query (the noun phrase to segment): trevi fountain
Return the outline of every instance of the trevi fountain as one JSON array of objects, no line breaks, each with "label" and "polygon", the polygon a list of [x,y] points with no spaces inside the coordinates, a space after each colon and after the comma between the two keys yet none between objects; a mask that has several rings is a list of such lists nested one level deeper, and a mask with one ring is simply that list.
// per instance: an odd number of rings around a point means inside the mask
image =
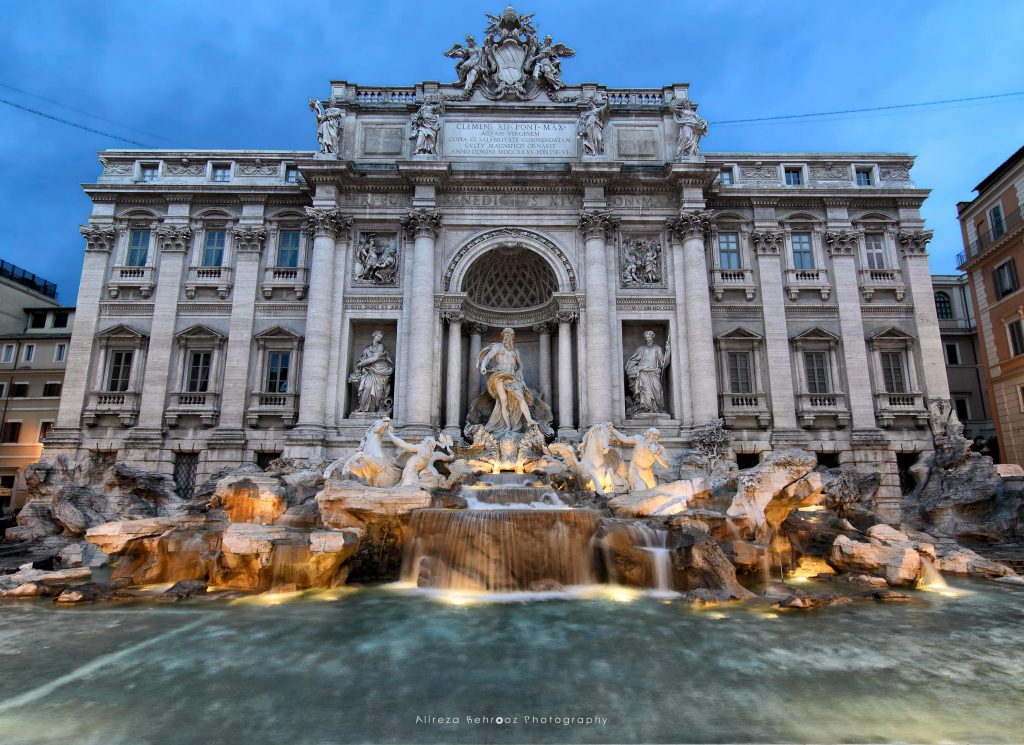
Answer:
[{"label": "trevi fountain", "polygon": [[[466,356],[456,337],[448,348],[462,359],[448,386],[460,395],[431,426],[409,426],[418,376],[440,378],[440,367],[400,371],[417,347],[411,338],[396,355],[394,323],[363,322],[345,373],[336,377],[350,403],[340,433],[360,423],[350,447],[295,445],[272,460],[208,469],[186,495],[169,470],[105,450],[53,445],[26,478],[32,497],[0,546],[0,740],[6,743],[337,742],[672,742],[1021,741],[1023,732],[1022,577],[969,547],[1020,535],[1021,491],[986,457],[972,453],[946,397],[933,395],[914,414],[885,413],[923,444],[902,504],[894,507],[884,439],[869,439],[873,459],[829,461],[794,426],[746,460],[766,411],[725,411],[697,422],[696,413],[717,405],[714,357],[668,315],[646,324],[644,313],[631,315],[612,348],[586,315],[586,412],[573,406],[570,368],[558,367],[559,389],[553,396],[550,367],[538,376],[537,332],[521,323],[498,326]],[[408,100],[410,155],[437,162],[441,121],[460,101],[511,102],[568,95],[559,67],[572,50],[532,34],[532,21],[510,10],[493,21],[485,44],[452,47],[458,78],[444,98]],[[638,239],[621,243],[622,264],[610,278],[626,287],[666,287],[662,244]],[[397,284],[405,261],[393,241],[368,232],[353,260],[353,282]],[[604,156],[610,100],[594,95],[580,101],[577,134],[583,159]],[[678,166],[693,167],[706,124],[687,99],[665,115],[680,132],[671,145]],[[339,108],[313,103],[322,149],[313,169],[337,161]],[[561,294],[553,318],[564,327],[598,307]],[[622,385],[598,402],[595,381]],[[862,415],[855,405],[828,420],[834,424]],[[532,55],[516,69],[506,63],[528,45]],[[308,325],[303,374],[314,362]],[[559,341],[562,366],[579,356]]]}]

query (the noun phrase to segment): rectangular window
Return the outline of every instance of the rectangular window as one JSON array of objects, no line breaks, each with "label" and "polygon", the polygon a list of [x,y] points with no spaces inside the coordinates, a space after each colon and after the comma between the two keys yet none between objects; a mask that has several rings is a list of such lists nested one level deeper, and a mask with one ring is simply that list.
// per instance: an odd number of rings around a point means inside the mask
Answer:
[{"label": "rectangular window", "polygon": [[865,237],[865,247],[867,268],[874,270],[885,269],[886,265],[883,238],[882,234],[867,234]]},{"label": "rectangular window", "polygon": [[1024,325],[1020,319],[1016,319],[1007,325],[1007,332],[1009,337],[1011,356],[1016,356],[1024,354]]},{"label": "rectangular window", "polygon": [[885,390],[888,393],[907,393],[906,378],[904,364],[904,356],[903,352],[897,351],[880,352]]},{"label": "rectangular window", "polygon": [[945,343],[946,361],[948,365],[957,365],[961,364],[958,344],[954,343]]},{"label": "rectangular window", "polygon": [[997,297],[1002,298],[1017,290],[1019,286],[1014,261],[1010,259],[997,267],[993,272],[994,284]]},{"label": "rectangular window", "polygon": [[46,322],[46,317],[47,313],[44,311],[36,311],[31,313],[30,318],[29,328],[36,329],[40,329],[45,328]]},{"label": "rectangular window", "polygon": [[16,443],[20,440],[21,422],[13,421],[9,421],[4,424],[0,438],[3,443]]},{"label": "rectangular window", "polygon": [[54,362],[61,362],[65,361],[67,350],[67,343],[59,343],[55,345],[54,354]]},{"label": "rectangular window", "polygon": [[30,384],[27,382],[14,382],[11,387],[11,398],[26,398],[29,396],[30,388]]},{"label": "rectangular window", "polygon": [[173,477],[178,495],[181,499],[188,500],[194,495],[198,464],[198,453],[190,453],[180,452],[175,454]]},{"label": "rectangular window", "polygon": [[6,398],[7,386],[6,382],[0,382],[0,399]]},{"label": "rectangular window", "polygon": [[830,385],[827,352],[817,351],[819,352],[805,352],[804,357],[807,386],[807,392],[814,394],[824,394],[830,392]]},{"label": "rectangular window", "polygon": [[126,265],[136,267],[146,265],[148,257],[148,251],[150,240],[150,230],[130,230],[129,245],[126,260]]},{"label": "rectangular window", "polygon": [[815,266],[812,245],[812,238],[810,233],[804,232],[791,234],[792,241],[793,269],[813,269]]},{"label": "rectangular window", "polygon": [[187,392],[207,392],[208,388],[212,353],[208,351],[193,351],[190,355],[189,360],[188,375],[186,385]]},{"label": "rectangular window", "polygon": [[298,168],[294,166],[287,166],[285,172],[285,179],[286,183],[297,183],[299,174]]},{"label": "rectangular window", "polygon": [[720,170],[719,181],[722,185],[733,185],[734,182],[733,177],[733,172],[731,168],[725,167]]},{"label": "rectangular window", "polygon": [[202,259],[202,266],[207,267],[218,267],[222,266],[224,251],[226,234],[226,230],[208,230],[205,234],[205,241]]},{"label": "rectangular window", "polygon": [[34,359],[35,348],[35,344],[26,344],[23,348],[22,361],[26,363],[31,363]]},{"label": "rectangular window", "polygon": [[954,397],[953,402],[958,419],[962,422],[966,422],[971,419],[969,401],[966,397]]},{"label": "rectangular window", "polygon": [[14,356],[15,346],[12,344],[5,344],[2,351],[2,355],[0,355],[0,362],[7,363],[12,363]]},{"label": "rectangular window", "polygon": [[277,259],[277,267],[282,268],[294,268],[298,266],[300,233],[296,230],[289,230],[280,232]]},{"label": "rectangular window", "polygon": [[1001,205],[996,205],[988,211],[988,215],[991,234],[992,239],[995,240],[1002,236],[1006,231],[1002,208]]},{"label": "rectangular window", "polygon": [[128,390],[130,381],[133,356],[133,351],[112,351],[110,354],[110,361],[107,379],[107,391],[114,392],[123,392]]},{"label": "rectangular window", "polygon": [[858,168],[855,172],[855,182],[857,186],[870,186],[872,183],[872,173],[870,168]]},{"label": "rectangular window", "polygon": [[789,186],[797,186],[802,185],[802,168],[786,167],[784,170],[785,184]]},{"label": "rectangular window", "polygon": [[738,269],[741,267],[737,233],[720,233],[718,237],[719,251],[719,264],[722,269]]},{"label": "rectangular window", "polygon": [[266,391],[272,393],[288,393],[288,383],[290,359],[290,352],[271,352],[268,354],[267,373],[267,380]]},{"label": "rectangular window", "polygon": [[61,395],[62,387],[62,382],[48,382],[44,384],[42,397],[58,397]]},{"label": "rectangular window", "polygon": [[68,326],[69,318],[69,311],[55,311],[53,315],[52,328],[65,328]]},{"label": "rectangular window", "polygon": [[729,388],[731,393],[752,393],[752,386],[750,356],[749,352],[728,352],[727,355],[729,382]]},{"label": "rectangular window", "polygon": [[38,442],[42,442],[45,438],[48,433],[51,429],[53,425],[53,421],[42,421],[40,423],[38,437]]},{"label": "rectangular window", "polygon": [[213,164],[211,172],[211,180],[215,182],[226,182],[230,181],[231,173],[231,169],[230,164]]},{"label": "rectangular window", "polygon": [[159,168],[158,164],[142,164],[140,168],[140,181],[145,182],[151,182],[157,180],[159,171]]}]

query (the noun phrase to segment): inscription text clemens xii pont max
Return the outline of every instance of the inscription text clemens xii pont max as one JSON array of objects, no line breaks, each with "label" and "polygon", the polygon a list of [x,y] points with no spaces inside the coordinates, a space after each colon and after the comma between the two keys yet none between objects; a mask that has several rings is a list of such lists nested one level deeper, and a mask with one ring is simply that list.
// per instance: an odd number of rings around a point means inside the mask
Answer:
[{"label": "inscription text clemens xii pont max", "polygon": [[571,158],[578,154],[574,122],[493,122],[447,121],[444,127],[444,153],[450,157],[542,157]]}]

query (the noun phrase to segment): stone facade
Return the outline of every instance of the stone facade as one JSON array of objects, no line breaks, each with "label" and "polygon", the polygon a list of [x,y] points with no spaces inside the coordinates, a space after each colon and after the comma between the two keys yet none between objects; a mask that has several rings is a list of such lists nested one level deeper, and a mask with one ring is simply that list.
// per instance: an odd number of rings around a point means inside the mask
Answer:
[{"label": "stone facade", "polygon": [[[58,427],[48,442],[48,454],[117,450],[118,457],[169,473],[184,461],[204,476],[225,466],[274,456],[332,459],[352,450],[373,417],[356,411],[355,364],[377,329],[395,366],[390,416],[407,436],[443,429],[456,435],[481,384],[476,355],[506,327],[515,329],[527,384],[551,405],[558,435],[570,439],[592,423],[610,421],[627,434],[657,426],[672,453],[688,447],[696,431],[721,416],[732,430],[734,450],[749,459],[782,446],[804,446],[832,463],[853,462],[883,473],[883,502],[898,510],[897,455],[931,450],[927,398],[948,396],[919,207],[928,193],[911,182],[912,157],[904,154],[693,153],[707,128],[684,84],[640,90],[562,84],[560,64],[573,51],[560,44],[541,46],[522,18],[488,32],[497,67],[479,63],[480,47],[455,45],[447,54],[459,60],[458,83],[379,88],[334,81],[324,102],[313,100],[321,151],[104,151],[100,179],[84,188],[93,201],[71,358]],[[627,416],[630,391],[624,364],[649,330],[672,351],[664,376],[664,412]]]}]

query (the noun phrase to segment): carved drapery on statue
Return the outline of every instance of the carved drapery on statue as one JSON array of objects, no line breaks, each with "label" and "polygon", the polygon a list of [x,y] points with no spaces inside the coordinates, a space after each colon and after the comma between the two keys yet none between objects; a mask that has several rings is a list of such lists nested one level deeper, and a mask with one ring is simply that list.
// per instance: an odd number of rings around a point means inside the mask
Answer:
[{"label": "carved drapery on statue", "polygon": [[360,359],[355,364],[355,369],[349,378],[349,382],[357,385],[358,406],[355,413],[390,414],[392,406],[391,381],[394,370],[393,360],[383,344],[383,332],[373,331],[372,342],[363,349]]},{"label": "carved drapery on statue", "polygon": [[552,435],[553,414],[548,404],[525,383],[521,359],[514,345],[514,330],[507,328],[502,331],[502,341],[490,344],[481,351],[476,363],[480,373],[487,376],[487,390],[474,400],[467,415],[466,434],[475,425],[482,425],[487,432],[498,434],[525,432],[533,427],[538,427],[547,437]]},{"label": "carved drapery on statue", "polygon": [[478,45],[473,36],[465,36],[466,45],[455,43],[444,55],[459,60],[456,65],[457,81],[453,84],[463,89],[468,98],[478,86],[486,97],[494,99],[506,98],[531,99],[542,90],[553,92],[565,87],[561,77],[561,59],[574,56],[574,50],[560,43],[553,43],[550,35],[540,41],[531,14],[519,14],[510,6],[499,16],[486,14],[489,20],[482,46]]},{"label": "carved drapery on statue", "polygon": [[669,341],[666,340],[664,349],[654,345],[655,333],[647,330],[644,334],[645,343],[637,348],[628,359],[625,365],[625,371],[630,390],[630,397],[626,415],[632,416],[650,414],[663,414],[667,412],[664,395],[663,382],[664,371],[671,359]]},{"label": "carved drapery on statue", "polygon": [[444,96],[440,95],[436,100],[425,102],[411,117],[412,132],[409,139],[414,141],[414,155],[437,155],[437,136],[441,126],[441,118],[444,113]]},{"label": "carved drapery on statue", "polygon": [[694,156],[698,154],[701,139],[708,133],[708,122],[696,113],[698,104],[686,98],[674,100],[671,106],[673,117],[678,126],[677,143],[675,156],[677,160],[686,157]]},{"label": "carved drapery on statue", "polygon": [[342,120],[345,114],[341,109],[330,107],[325,109],[319,99],[311,98],[309,103],[310,110],[314,112],[316,118],[317,132],[320,153],[327,155],[340,153],[342,129]]},{"label": "carved drapery on statue", "polygon": [[353,278],[356,285],[383,286],[397,286],[399,263],[399,246],[395,235],[381,236],[373,232],[362,234],[355,250],[353,269]]}]

